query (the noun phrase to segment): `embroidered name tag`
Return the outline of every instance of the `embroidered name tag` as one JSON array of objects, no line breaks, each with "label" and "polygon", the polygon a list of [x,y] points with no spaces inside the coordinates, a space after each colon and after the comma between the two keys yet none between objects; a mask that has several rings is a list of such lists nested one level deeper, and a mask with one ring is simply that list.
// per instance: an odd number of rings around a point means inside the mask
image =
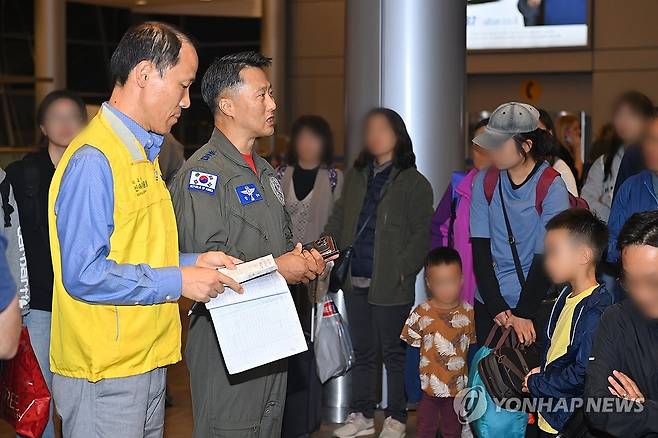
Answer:
[{"label": "embroidered name tag", "polygon": [[204,192],[215,195],[216,187],[218,179],[218,175],[197,171],[191,171],[188,187],[189,190],[194,190]]},{"label": "embroidered name tag", "polygon": [[261,194],[255,184],[250,183],[236,187],[236,193],[242,205],[247,205],[256,202],[261,201],[263,198]]}]

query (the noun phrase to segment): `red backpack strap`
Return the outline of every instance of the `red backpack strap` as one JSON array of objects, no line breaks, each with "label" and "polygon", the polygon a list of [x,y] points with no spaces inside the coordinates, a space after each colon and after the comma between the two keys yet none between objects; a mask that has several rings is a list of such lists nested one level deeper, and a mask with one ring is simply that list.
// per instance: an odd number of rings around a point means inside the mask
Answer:
[{"label": "red backpack strap", "polygon": [[498,181],[500,170],[492,166],[487,169],[485,174],[483,183],[484,187],[484,194],[489,205],[492,200],[495,190],[496,185]]},{"label": "red backpack strap", "polygon": [[550,187],[556,177],[560,176],[559,172],[553,168],[549,166],[542,173],[539,178],[536,188],[536,195],[535,204],[536,210],[541,217],[543,210],[542,204],[548,193]]}]

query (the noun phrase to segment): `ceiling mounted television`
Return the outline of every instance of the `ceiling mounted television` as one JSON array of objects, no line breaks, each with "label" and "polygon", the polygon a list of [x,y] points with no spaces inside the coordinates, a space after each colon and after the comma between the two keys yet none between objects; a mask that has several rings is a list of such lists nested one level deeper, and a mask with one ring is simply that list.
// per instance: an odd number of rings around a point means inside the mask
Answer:
[{"label": "ceiling mounted television", "polygon": [[467,50],[496,50],[554,48],[569,48],[586,47],[589,43],[589,0],[467,0]]}]

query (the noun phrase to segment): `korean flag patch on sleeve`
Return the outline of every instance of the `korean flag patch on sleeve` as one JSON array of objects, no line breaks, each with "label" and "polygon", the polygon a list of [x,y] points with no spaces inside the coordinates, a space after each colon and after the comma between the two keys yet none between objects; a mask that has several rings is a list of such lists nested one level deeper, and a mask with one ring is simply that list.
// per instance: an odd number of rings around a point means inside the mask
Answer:
[{"label": "korean flag patch on sleeve", "polygon": [[189,179],[188,189],[191,190],[201,191],[209,194],[214,195],[216,190],[217,183],[219,176],[214,174],[193,170],[190,175],[190,181]]}]

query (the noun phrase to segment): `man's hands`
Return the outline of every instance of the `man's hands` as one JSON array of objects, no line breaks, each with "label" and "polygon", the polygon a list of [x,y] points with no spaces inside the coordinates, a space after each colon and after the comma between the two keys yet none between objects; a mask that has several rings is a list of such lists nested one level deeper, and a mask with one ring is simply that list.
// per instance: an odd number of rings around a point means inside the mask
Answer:
[{"label": "man's hands", "polygon": [[243,261],[237,258],[228,255],[222,252],[218,251],[208,251],[210,252],[203,253],[198,256],[195,266],[199,267],[212,268],[225,267],[232,270],[236,268],[236,264],[242,263]]},{"label": "man's hands", "polygon": [[[200,302],[207,302],[224,291],[224,285],[240,293],[242,289],[241,285],[229,277],[218,272],[215,268],[222,267],[235,270],[237,264],[242,263],[242,261],[218,251],[212,251],[198,255],[195,267],[182,267],[182,295],[192,300]],[[277,258],[276,262],[279,270],[289,284],[307,283],[313,280],[325,270],[325,261],[317,250],[304,251],[301,244],[297,244],[293,250]]]},{"label": "man's hands", "polygon": [[631,400],[638,403],[645,403],[645,398],[634,381],[629,377],[620,371],[614,370],[613,375],[608,377],[608,382],[612,385],[608,387],[611,394],[617,397],[624,399]]},{"label": "man's hands", "polygon": [[302,283],[306,284],[314,279],[324,271],[325,265],[325,261],[315,248],[310,251],[303,251],[301,243],[298,243],[293,250],[275,259],[279,271],[289,284],[293,284]]},{"label": "man's hands", "polygon": [[527,346],[531,345],[536,339],[536,335],[534,327],[532,321],[528,319],[523,318],[510,314],[505,325],[506,329],[511,326],[514,330],[520,343],[525,344],[523,345]]},{"label": "man's hands", "polygon": [[224,291],[224,284],[239,293],[242,293],[242,286],[231,278],[218,272],[216,268],[221,267],[225,267],[232,270],[236,268],[236,264],[243,263],[239,259],[229,256],[222,252],[216,251],[211,251],[199,255],[196,262],[196,266],[192,267],[181,267],[182,279],[182,295],[194,301],[203,302],[207,302]]}]

